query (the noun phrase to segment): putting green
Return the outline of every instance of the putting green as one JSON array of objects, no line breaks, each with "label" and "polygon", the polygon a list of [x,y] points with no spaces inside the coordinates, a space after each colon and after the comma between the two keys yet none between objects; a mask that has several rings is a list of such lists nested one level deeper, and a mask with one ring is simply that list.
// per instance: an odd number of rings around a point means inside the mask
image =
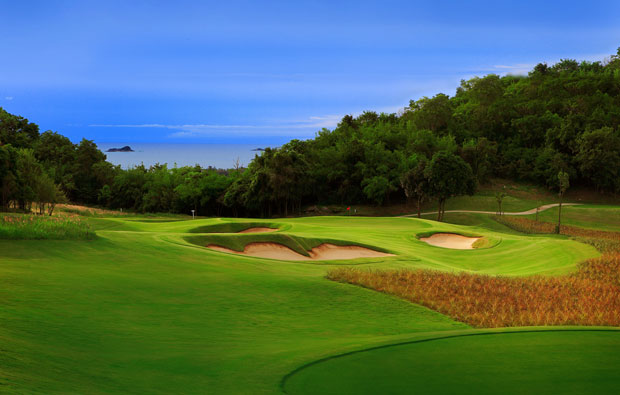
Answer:
[{"label": "putting green", "polygon": [[435,339],[373,349],[324,360],[296,371],[284,380],[283,389],[290,394],[527,394],[616,394],[620,385],[620,331],[586,331],[578,330],[479,334]]}]

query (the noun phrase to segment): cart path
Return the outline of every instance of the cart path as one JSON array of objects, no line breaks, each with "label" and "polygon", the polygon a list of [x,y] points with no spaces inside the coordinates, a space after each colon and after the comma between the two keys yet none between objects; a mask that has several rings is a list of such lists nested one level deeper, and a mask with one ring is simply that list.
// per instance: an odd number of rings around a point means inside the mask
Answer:
[{"label": "cart path", "polygon": [[[496,211],[487,211],[465,210],[446,210],[445,213],[466,213],[489,214],[494,215],[499,213]],[[521,216],[525,215],[536,214],[537,208],[532,209],[520,212],[502,212],[502,215]],[[541,212],[551,208],[559,206],[559,203],[552,203],[554,204],[549,204],[538,207],[539,212]],[[563,206],[570,206],[581,205],[580,203],[562,203]],[[437,214],[437,211],[433,211],[431,212],[424,212],[420,215],[428,215]],[[417,217],[417,213],[403,215],[400,217]]]}]

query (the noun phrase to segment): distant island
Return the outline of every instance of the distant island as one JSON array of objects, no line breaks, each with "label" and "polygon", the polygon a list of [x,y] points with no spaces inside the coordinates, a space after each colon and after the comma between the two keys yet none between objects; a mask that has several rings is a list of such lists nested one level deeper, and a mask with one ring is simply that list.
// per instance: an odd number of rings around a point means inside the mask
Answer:
[{"label": "distant island", "polygon": [[252,151],[265,151],[265,149],[263,148],[254,148],[256,149],[252,149]]},{"label": "distant island", "polygon": [[106,151],[107,152],[134,152],[134,150],[129,146],[125,146],[121,148],[111,148]]}]

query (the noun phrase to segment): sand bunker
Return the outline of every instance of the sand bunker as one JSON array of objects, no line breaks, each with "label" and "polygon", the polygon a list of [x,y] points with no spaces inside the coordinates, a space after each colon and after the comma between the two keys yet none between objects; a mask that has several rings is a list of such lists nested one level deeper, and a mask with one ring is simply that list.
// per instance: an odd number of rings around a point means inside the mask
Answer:
[{"label": "sand bunker", "polygon": [[253,227],[237,232],[240,233],[256,233],[269,232],[273,232],[278,230],[277,228],[259,227]]},{"label": "sand bunker", "polygon": [[364,247],[356,246],[341,246],[325,243],[309,251],[310,257],[304,256],[281,244],[265,242],[254,242],[246,245],[243,252],[236,251],[223,247],[212,244],[208,245],[207,247],[217,251],[272,259],[301,261],[310,260],[336,260],[361,258],[394,256],[393,254],[389,254],[376,251]]},{"label": "sand bunker", "polygon": [[456,234],[446,233],[436,233],[429,237],[421,238],[419,239],[431,245],[445,248],[458,249],[473,249],[473,244],[481,237],[468,237]]}]

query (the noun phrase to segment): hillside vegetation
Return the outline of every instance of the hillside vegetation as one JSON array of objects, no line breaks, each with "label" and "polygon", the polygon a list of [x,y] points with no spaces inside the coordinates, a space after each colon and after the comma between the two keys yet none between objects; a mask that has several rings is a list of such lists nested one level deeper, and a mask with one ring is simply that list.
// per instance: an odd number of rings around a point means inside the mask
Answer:
[{"label": "hillside vegetation", "polygon": [[485,183],[492,177],[528,182],[552,190],[558,188],[558,173],[566,173],[571,185],[612,194],[620,192],[620,53],[598,62],[563,60],[553,65],[539,64],[526,76],[500,76],[492,74],[463,81],[452,97],[441,93],[412,101],[400,113],[389,114],[367,111],[356,117],[346,114],[334,130],[323,129],[307,141],[293,140],[279,148],[269,148],[255,157],[246,169],[219,170],[197,166],[170,168],[165,164],[125,169],[110,164],[92,141],[84,140],[76,145],[58,133],[49,131],[40,134],[37,125],[0,109],[0,173],[2,209],[53,211],[55,204],[67,198],[72,201],[144,212],[187,212],[192,207],[199,215],[262,216],[297,214],[307,204],[365,204],[380,205],[407,200],[418,207],[431,201],[443,211],[449,198],[473,193],[477,185]]}]

